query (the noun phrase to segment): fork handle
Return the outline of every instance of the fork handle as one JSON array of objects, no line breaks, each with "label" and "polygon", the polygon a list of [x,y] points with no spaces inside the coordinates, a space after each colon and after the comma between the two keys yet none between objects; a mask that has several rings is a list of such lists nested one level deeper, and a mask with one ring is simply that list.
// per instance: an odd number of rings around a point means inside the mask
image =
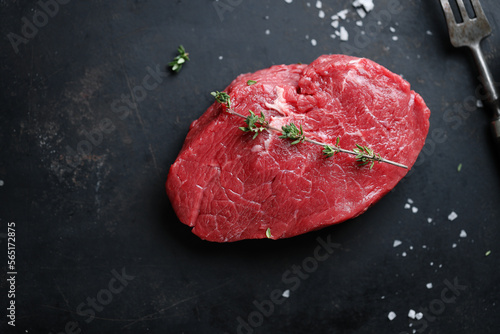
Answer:
[{"label": "fork handle", "polygon": [[484,56],[481,50],[479,42],[469,46],[472,52],[480,74],[480,79],[484,88],[486,91],[486,96],[484,100],[486,101],[488,105],[492,108],[494,113],[493,117],[492,124],[493,133],[495,137],[498,144],[500,145],[500,101],[498,92],[495,86],[495,83]]}]

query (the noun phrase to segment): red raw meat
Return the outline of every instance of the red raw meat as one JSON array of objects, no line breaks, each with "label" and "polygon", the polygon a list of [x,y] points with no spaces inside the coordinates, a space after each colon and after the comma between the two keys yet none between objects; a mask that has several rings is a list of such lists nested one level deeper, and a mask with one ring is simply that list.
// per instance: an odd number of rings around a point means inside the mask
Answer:
[{"label": "red raw meat", "polygon": [[[266,231],[269,227],[273,239],[287,238],[325,227],[358,216],[393,188],[407,173],[406,169],[378,162],[373,168],[359,166],[354,156],[341,153],[329,158],[322,156],[322,147],[307,142],[291,146],[290,141],[278,138],[278,134],[264,131],[254,141],[251,133],[242,132],[238,127],[245,125],[242,118],[224,112],[220,103],[214,103],[199,119],[193,122],[182,149],[169,171],[166,188],[171,203],[180,221],[192,227],[192,232],[203,239],[216,242],[226,242],[248,239],[266,238]],[[357,143],[369,147],[386,159],[396,161],[411,167],[423,146],[428,130],[430,112],[423,100],[402,78],[370,60],[341,55],[327,55],[320,57],[309,65],[300,64],[275,66],[252,73],[238,76],[225,90],[231,97],[231,105],[236,112],[245,115],[251,110],[258,115],[263,111],[272,126],[278,128],[291,122],[301,125],[310,138],[333,145],[339,136],[341,148],[352,149]],[[257,81],[252,85],[247,85],[248,80]]]}]

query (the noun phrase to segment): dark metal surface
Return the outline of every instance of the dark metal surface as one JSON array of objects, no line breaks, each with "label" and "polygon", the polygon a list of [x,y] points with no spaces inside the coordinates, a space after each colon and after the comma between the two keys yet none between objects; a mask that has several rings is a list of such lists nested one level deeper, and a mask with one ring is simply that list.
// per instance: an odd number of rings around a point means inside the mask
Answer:
[{"label": "dark metal surface", "polygon": [[[1,333],[413,333],[496,333],[498,329],[500,266],[500,162],[489,133],[489,113],[476,105],[483,93],[469,55],[451,46],[439,1],[374,0],[375,7],[363,20],[355,13],[351,0],[323,1],[321,10],[314,1],[105,1],[4,1],[0,3],[1,60],[0,167],[0,253]],[[211,91],[223,89],[239,74],[283,63],[310,62],[324,53],[343,53],[370,58],[406,78],[431,108],[431,127],[425,146],[414,168],[391,193],[357,219],[285,241],[247,241],[230,244],[215,244],[199,240],[175,216],[163,189],[168,170],[180,149],[191,122],[200,116],[212,102]],[[494,78],[500,78],[500,2],[481,0],[494,33],[481,44]],[[15,298],[8,297],[7,223],[16,222],[16,254]],[[177,75],[165,71],[166,64],[174,58],[179,44],[183,44],[192,58]],[[348,42],[332,37],[331,16],[348,8],[347,20],[339,22],[350,33]],[[15,299],[16,327],[9,326],[6,307]],[[422,319],[407,316],[412,309]],[[391,311],[397,315],[391,322],[388,317]]]}]

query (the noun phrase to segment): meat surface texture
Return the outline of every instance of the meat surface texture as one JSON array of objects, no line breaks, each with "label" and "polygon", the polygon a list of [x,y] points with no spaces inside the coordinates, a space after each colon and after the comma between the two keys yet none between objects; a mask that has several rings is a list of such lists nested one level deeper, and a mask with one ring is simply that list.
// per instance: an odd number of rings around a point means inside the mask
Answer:
[{"label": "meat surface texture", "polygon": [[[269,227],[273,239],[292,237],[358,216],[387,193],[404,177],[408,170],[384,163],[376,163],[371,169],[356,162],[355,156],[341,153],[329,158],[322,155],[322,147],[308,142],[292,145],[290,141],[278,138],[279,133],[262,132],[255,140],[252,134],[241,131],[239,127],[245,125],[243,119],[225,112],[222,104],[214,103],[200,118],[192,123],[184,144],[175,162],[170,168],[166,184],[167,194],[180,221],[192,227],[192,232],[203,239],[216,242],[230,242],[245,239],[266,238],[266,232]],[[302,127],[308,137],[334,146],[339,136],[341,148],[352,149],[357,144],[367,146],[383,157],[403,164],[411,168],[424,144],[428,130],[430,112],[420,95],[411,90],[408,82],[371,60],[341,55],[324,55],[309,64],[280,65],[238,76],[225,90],[231,97],[231,105],[236,112],[247,116],[251,110],[258,115],[263,112],[273,127],[278,128],[291,122]],[[247,84],[248,79],[257,82],[251,85]]]}]

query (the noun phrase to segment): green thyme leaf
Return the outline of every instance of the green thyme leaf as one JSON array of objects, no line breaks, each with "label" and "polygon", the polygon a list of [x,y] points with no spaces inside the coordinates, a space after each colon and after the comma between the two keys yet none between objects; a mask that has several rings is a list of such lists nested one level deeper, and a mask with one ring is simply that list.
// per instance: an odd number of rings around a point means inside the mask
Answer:
[{"label": "green thyme leaf", "polygon": [[333,147],[327,144],[323,146],[323,154],[327,156],[325,157],[331,157],[338,153],[340,148],[339,143],[340,145],[340,137],[337,137],[335,147]]},{"label": "green thyme leaf", "polygon": [[216,92],[211,92],[211,95],[214,96],[215,100],[219,103],[226,105],[227,109],[231,107],[230,95],[225,92],[214,91]]},{"label": "green thyme leaf", "polygon": [[178,55],[167,65],[172,68],[170,69],[175,72],[179,72],[181,70],[182,66],[185,62],[190,60],[189,57],[189,53],[186,52],[184,47],[181,44],[178,48]]},{"label": "green thyme leaf", "polygon": [[270,239],[271,238],[272,238],[271,230],[269,227],[266,231],[266,237]]},{"label": "green thyme leaf", "polygon": [[252,85],[258,82],[254,80],[248,80],[247,83],[248,86]]},{"label": "green thyme leaf", "polygon": [[357,154],[355,159],[359,162],[360,166],[364,166],[368,164],[370,164],[369,170],[370,169],[371,171],[376,161],[380,162],[383,158],[378,154],[374,153],[373,150],[366,146],[363,146],[359,144],[356,144],[356,147],[352,150]]},{"label": "green thyme leaf", "polygon": [[268,124],[263,113],[261,112],[260,116],[257,116],[253,111],[249,110],[250,114],[247,118],[246,116],[245,123],[248,125],[245,127],[239,127],[239,129],[245,132],[254,132],[252,139],[254,139],[263,131],[267,128]]},{"label": "green thyme leaf", "polygon": [[282,134],[278,137],[284,139],[290,139],[294,141],[290,145],[295,145],[301,142],[304,142],[306,138],[303,132],[302,126],[301,124],[299,129],[294,123],[289,123],[291,124],[283,125],[282,128]]}]

